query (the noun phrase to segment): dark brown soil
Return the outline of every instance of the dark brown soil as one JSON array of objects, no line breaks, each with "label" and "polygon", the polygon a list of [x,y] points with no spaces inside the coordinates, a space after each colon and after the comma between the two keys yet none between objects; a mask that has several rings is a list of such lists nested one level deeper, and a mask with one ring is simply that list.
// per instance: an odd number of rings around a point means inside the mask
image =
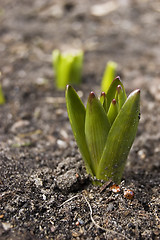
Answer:
[{"label": "dark brown soil", "polygon": [[[159,0],[120,0],[106,1],[72,0],[68,1],[62,0],[1,0],[0,13],[0,67],[3,90],[6,97],[6,104],[0,107],[0,236],[1,240],[78,239],[160,239],[160,217],[159,213],[160,203],[160,66],[160,4]],[[64,92],[57,91],[54,85],[54,78],[51,61],[51,53],[54,48],[69,49],[73,47],[83,48],[85,52],[85,59],[82,84],[75,88],[83,94],[82,98],[85,103],[90,90],[100,93],[100,82],[107,60],[115,60],[118,64],[118,73],[121,77],[127,89],[127,93],[137,88],[141,88],[141,119],[136,139],[129,156],[121,187],[121,192],[116,194],[110,191],[109,187],[103,190],[91,184],[85,169],[72,134],[66,111]],[[123,197],[123,189],[132,189],[135,195],[133,201]],[[109,3],[103,16],[100,11],[98,17],[95,5],[104,3]],[[101,6],[100,10],[105,10],[105,6]]]}]

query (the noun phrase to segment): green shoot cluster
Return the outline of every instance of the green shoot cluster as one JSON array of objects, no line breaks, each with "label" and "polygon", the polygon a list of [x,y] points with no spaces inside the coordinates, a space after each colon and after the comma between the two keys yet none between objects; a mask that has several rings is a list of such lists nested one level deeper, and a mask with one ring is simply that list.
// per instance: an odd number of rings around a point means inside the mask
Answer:
[{"label": "green shoot cluster", "polygon": [[87,172],[94,178],[102,181],[100,182],[111,180],[117,184],[121,183],[121,180],[126,162],[127,157],[136,135],[139,120],[140,108],[140,90],[138,89],[134,91],[127,97],[124,87],[119,77],[116,77],[107,87],[105,92],[102,92],[100,98],[97,98],[93,91],[89,95],[86,108],[74,89],[68,84],[66,88],[66,101],[68,114],[74,136],[82,156],[84,160]]}]

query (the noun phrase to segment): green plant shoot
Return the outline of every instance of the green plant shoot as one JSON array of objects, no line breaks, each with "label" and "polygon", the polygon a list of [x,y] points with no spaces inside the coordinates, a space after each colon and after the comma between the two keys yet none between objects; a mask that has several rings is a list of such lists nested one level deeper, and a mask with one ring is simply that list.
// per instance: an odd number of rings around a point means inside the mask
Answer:
[{"label": "green plant shoot", "polygon": [[101,90],[102,92],[106,92],[113,80],[116,76],[117,63],[113,62],[114,61],[109,61],[106,66],[102,79],[101,86]]},{"label": "green plant shoot", "polygon": [[1,83],[0,86],[0,105],[1,105],[5,103],[5,99],[3,93]]},{"label": "green plant shoot", "polygon": [[[0,83],[0,105],[3,105],[5,103],[5,99],[2,88],[2,85]],[[0,73],[0,78],[1,76],[1,71]]]},{"label": "green plant shoot", "polygon": [[73,53],[71,52],[62,53],[57,49],[55,49],[52,53],[52,59],[53,69],[55,73],[55,80],[57,89],[62,90],[64,90],[67,84],[79,84],[81,81],[82,72],[83,60],[83,55],[84,55],[82,50]]},{"label": "green plant shoot", "polygon": [[127,98],[124,87],[119,77],[116,77],[106,89],[106,93],[102,92],[100,98],[97,98],[93,91],[90,93],[88,99],[87,106],[85,107],[74,89],[68,84],[66,88],[66,101],[68,114],[74,136],[85,163],[87,172],[94,178],[101,181],[99,183],[111,180],[118,185],[121,181],[121,180],[125,166],[126,160],[136,135],[139,120],[140,108],[140,90],[138,89],[132,92]]}]

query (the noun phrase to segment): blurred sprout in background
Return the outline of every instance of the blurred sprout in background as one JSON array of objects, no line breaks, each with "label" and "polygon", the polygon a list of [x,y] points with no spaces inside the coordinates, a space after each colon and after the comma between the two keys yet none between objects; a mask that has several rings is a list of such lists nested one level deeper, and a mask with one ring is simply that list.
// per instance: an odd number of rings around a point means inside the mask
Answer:
[{"label": "blurred sprout in background", "polygon": [[[0,85],[0,105],[4,104],[5,102],[5,98],[3,92],[1,82]],[[1,71],[0,73],[0,78],[1,76]]]},{"label": "blurred sprout in background", "polygon": [[101,90],[102,92],[106,92],[113,80],[116,76],[117,64],[116,62],[110,61],[106,64],[106,67],[102,78],[101,85]]},{"label": "blurred sprout in background", "polygon": [[58,90],[64,90],[67,84],[71,84],[76,85],[81,83],[82,74],[83,60],[84,54],[82,50],[78,50],[67,52],[62,53],[57,49],[55,49],[52,53],[52,60],[53,68],[55,75],[55,80],[56,86]]}]

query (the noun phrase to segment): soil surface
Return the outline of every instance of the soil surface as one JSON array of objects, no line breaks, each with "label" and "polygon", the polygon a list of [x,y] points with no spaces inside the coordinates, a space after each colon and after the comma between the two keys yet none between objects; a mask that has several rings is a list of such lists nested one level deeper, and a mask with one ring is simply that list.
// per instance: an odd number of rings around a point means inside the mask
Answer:
[{"label": "soil surface", "polygon": [[[3,240],[78,239],[160,239],[160,217],[159,213],[160,203],[160,80],[160,30],[160,0],[118,0],[108,1],[72,0],[68,1],[62,0],[1,0],[0,13],[0,66],[2,87],[6,98],[6,104],[0,107],[0,239]],[[137,88],[141,88],[141,118],[136,139],[129,156],[121,185],[121,193],[113,193],[108,186],[103,188],[92,185],[88,176],[74,140],[67,114],[64,95],[64,91],[58,91],[54,84],[54,75],[51,62],[51,52],[56,48],[63,50],[74,48],[83,48],[85,54],[82,84],[76,87],[85,103],[91,90],[99,94],[102,75],[107,61],[112,60],[118,62],[118,73],[121,77],[127,90],[127,94]],[[124,189],[131,189],[134,193],[134,198],[130,200],[124,197]]]}]

